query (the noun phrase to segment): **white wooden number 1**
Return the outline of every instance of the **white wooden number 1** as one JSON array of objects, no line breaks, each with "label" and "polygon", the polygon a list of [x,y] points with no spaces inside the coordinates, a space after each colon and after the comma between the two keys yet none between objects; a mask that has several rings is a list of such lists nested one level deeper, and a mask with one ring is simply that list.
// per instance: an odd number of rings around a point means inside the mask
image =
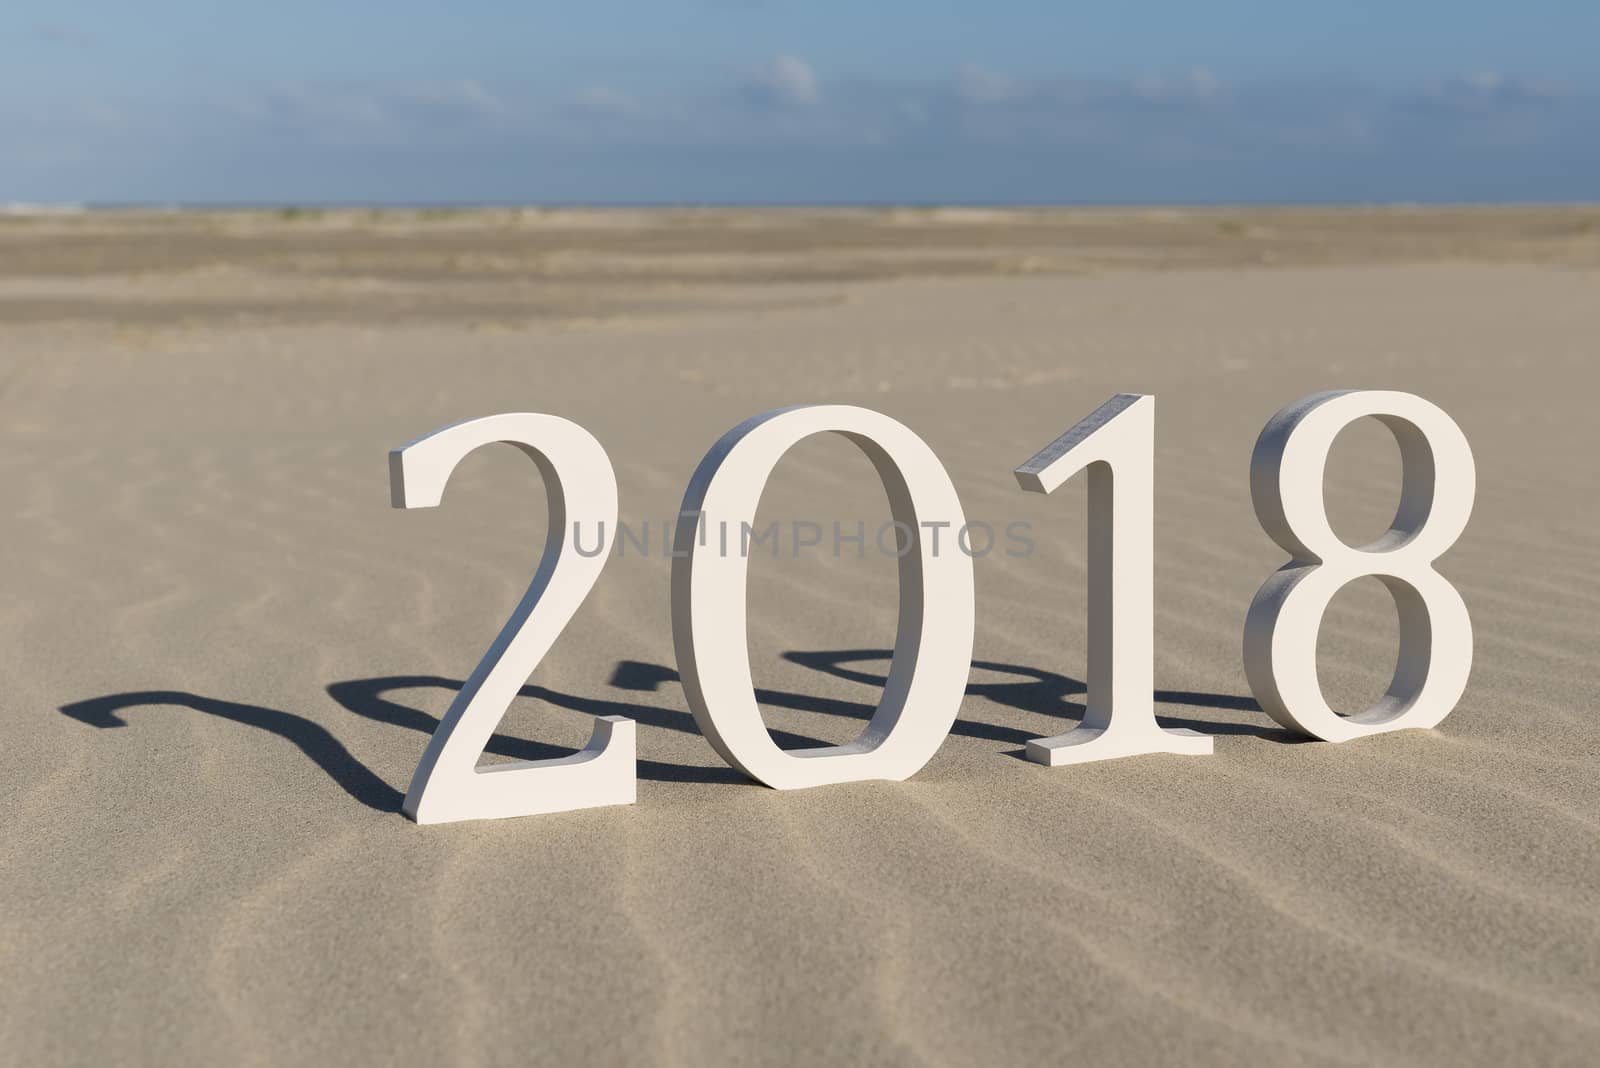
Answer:
[{"label": "white wooden number 1", "polygon": [[[509,704],[592,588],[605,564],[617,523],[618,499],[614,471],[601,445],[581,426],[552,415],[517,413],[484,417],[445,427],[389,453],[392,503],[400,509],[438,506],[450,474],[467,454],[485,444],[500,442],[516,446],[533,460],[544,478],[549,515],[545,548],[529,588],[439,724],[415,772],[402,809],[419,824],[515,816],[635,802],[635,722],[622,717],[599,717],[587,747],[569,757],[477,767],[477,762]],[[569,552],[577,523],[599,531],[599,548],[593,555]]]},{"label": "white wooden number 1", "polygon": [[1088,628],[1086,712],[1080,725],[1061,735],[1029,741],[1024,750],[1029,759],[1052,767],[1149,753],[1212,754],[1212,738],[1193,731],[1159,727],[1154,714],[1153,655],[1153,533],[1154,397],[1119,393],[1014,471],[1023,490],[1049,494],[1078,471],[1088,468]]}]

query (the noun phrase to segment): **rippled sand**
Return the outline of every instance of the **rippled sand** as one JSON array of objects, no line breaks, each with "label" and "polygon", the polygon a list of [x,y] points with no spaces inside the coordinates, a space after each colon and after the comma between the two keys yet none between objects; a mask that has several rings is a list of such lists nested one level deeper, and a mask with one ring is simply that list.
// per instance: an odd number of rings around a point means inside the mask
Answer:
[{"label": "rippled sand", "polygon": [[[1600,1035],[1600,695],[1593,675],[1600,600],[1596,339],[1600,337],[1600,228],[1576,209],[1503,213],[626,214],[428,218],[213,216],[0,222],[0,486],[4,486],[0,783],[0,1046],[17,1062],[708,1063],[1591,1063]],[[778,793],[742,781],[697,734],[674,670],[660,529],[710,442],[752,412],[808,400],[866,404],[908,423],[946,461],[970,518],[1031,523],[1034,553],[979,559],[977,663],[955,733],[915,779]],[[1297,742],[1250,701],[1237,650],[1248,599],[1282,557],[1251,516],[1245,467],[1257,430],[1287,400],[1339,385],[1415,390],[1451,412],[1473,443],[1480,487],[1473,522],[1439,567],[1466,595],[1478,637],[1466,698],[1440,728],[1335,745]],[[396,811],[429,731],[519,595],[543,542],[543,500],[532,466],[509,448],[468,458],[437,511],[390,510],[385,451],[440,424],[503,410],[553,411],[594,431],[616,464],[624,521],[653,524],[651,552],[615,559],[492,743],[487,759],[540,757],[584,742],[594,713],[639,721],[639,804],[629,808],[419,829]],[[1156,685],[1165,721],[1217,734],[1217,753],[1048,769],[1019,759],[1024,741],[1066,729],[1082,712],[1085,544],[1081,480],[1045,499],[1018,492],[1010,469],[1117,390],[1158,396]],[[768,725],[787,743],[852,738],[877,697],[895,624],[893,560],[846,551],[754,561],[749,645]],[[845,441],[810,440],[789,455],[763,499],[761,521],[887,519],[870,464]],[[1340,596],[1323,631],[1320,674],[1336,705],[1351,711],[1381,691],[1394,661],[1394,611],[1372,579]],[[1397,496],[1398,454],[1379,426],[1341,437],[1328,478],[1337,527],[1353,538],[1381,529]]]}]

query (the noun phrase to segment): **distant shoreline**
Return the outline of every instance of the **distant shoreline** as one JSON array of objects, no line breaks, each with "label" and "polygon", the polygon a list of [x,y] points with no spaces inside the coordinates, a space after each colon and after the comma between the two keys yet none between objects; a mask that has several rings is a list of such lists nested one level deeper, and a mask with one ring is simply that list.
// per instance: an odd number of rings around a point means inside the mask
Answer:
[{"label": "distant shoreline", "polygon": [[946,207],[358,207],[97,208],[0,216],[0,324],[97,323],[118,325],[436,322],[515,327],[532,322],[588,323],[805,306],[839,306],[858,285],[919,279],[1096,277],[1122,272],[1308,268],[1418,264],[1538,264],[1581,270],[1600,270],[1600,205],[1247,207]]},{"label": "distant shoreline", "polygon": [[1458,201],[1442,199],[1427,201],[1405,200],[1383,201],[1052,201],[1025,202],[957,201],[854,201],[778,202],[562,201],[540,202],[490,201],[333,201],[297,200],[273,201],[90,201],[86,202],[12,201],[0,203],[0,215],[75,215],[93,213],[248,213],[294,211],[452,212],[519,211],[531,212],[602,211],[776,211],[857,212],[971,210],[1002,212],[1134,211],[1155,210],[1190,211],[1294,211],[1298,210],[1405,211],[1494,211],[1584,209],[1600,206],[1600,201],[1523,199],[1499,201]]}]

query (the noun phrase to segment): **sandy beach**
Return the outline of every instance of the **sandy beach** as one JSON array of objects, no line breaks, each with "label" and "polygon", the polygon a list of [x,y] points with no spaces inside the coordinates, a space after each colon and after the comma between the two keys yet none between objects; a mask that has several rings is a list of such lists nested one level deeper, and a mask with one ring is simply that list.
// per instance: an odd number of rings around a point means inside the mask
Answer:
[{"label": "sandy beach", "polygon": [[[1599,207],[1475,210],[254,212],[0,217],[0,487],[4,487],[0,783],[0,1058],[19,1064],[338,1063],[1587,1064],[1600,1040],[1600,691],[1593,674],[1600,620]],[[808,401],[865,405],[905,422],[939,453],[971,518],[1028,524],[1033,551],[978,559],[976,663],[954,733],[914,779],[778,792],[725,767],[694,726],[675,670],[661,524],[673,518],[691,470],[722,432],[758,411]],[[1238,647],[1252,593],[1285,560],[1251,513],[1247,462],[1262,423],[1296,397],[1334,387],[1411,390],[1447,410],[1471,441],[1479,480],[1473,520],[1439,565],[1471,608],[1477,654],[1466,696],[1441,727],[1331,745],[1291,736],[1250,699]],[[463,461],[438,510],[391,509],[386,451],[445,423],[517,410],[556,413],[590,429],[616,466],[623,520],[657,539],[615,559],[504,721],[484,760],[538,759],[583,745],[596,714],[638,721],[638,804],[524,819],[417,827],[398,808],[429,733],[525,588],[544,540],[544,496],[532,465],[505,447]],[[1021,759],[1026,740],[1065,731],[1083,712],[1086,544],[1082,479],[1047,498],[1019,492],[1011,469],[1117,391],[1157,396],[1155,685],[1162,722],[1216,735],[1213,757],[1155,756],[1052,769]],[[894,559],[816,552],[752,560],[749,649],[766,723],[785,746],[854,738],[881,691],[896,622]],[[762,498],[760,521],[883,522],[889,509],[869,461],[843,439],[812,439],[790,452]],[[1382,693],[1395,664],[1396,614],[1371,578],[1337,599],[1320,636],[1320,676],[1335,709],[1356,712]],[[1326,483],[1336,528],[1353,541],[1382,531],[1398,497],[1399,452],[1376,423],[1341,436]]]}]

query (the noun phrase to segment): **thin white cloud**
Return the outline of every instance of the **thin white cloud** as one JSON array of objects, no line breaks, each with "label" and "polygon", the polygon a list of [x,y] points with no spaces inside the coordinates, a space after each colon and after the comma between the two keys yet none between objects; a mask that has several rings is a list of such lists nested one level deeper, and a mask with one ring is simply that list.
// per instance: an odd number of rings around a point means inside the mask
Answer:
[{"label": "thin white cloud", "polygon": [[582,88],[573,94],[570,102],[574,110],[584,116],[619,119],[643,118],[648,109],[634,96],[616,88],[604,85],[593,85]]},{"label": "thin white cloud", "polygon": [[1493,103],[1539,103],[1556,102],[1575,94],[1573,88],[1558,82],[1514,78],[1487,70],[1437,83],[1429,87],[1428,93],[1438,99],[1460,102]]},{"label": "thin white cloud", "polygon": [[496,125],[513,114],[510,105],[476,81],[425,82],[378,86],[299,84],[276,87],[223,102],[222,111],[235,120],[279,135],[316,141],[364,143],[439,138],[446,140],[470,134],[472,130]]},{"label": "thin white cloud", "polygon": [[1003,103],[1016,100],[1023,95],[1023,88],[1017,80],[979,66],[967,64],[958,71],[956,83],[958,96],[964,101],[981,104]]},{"label": "thin white cloud", "polygon": [[1149,76],[1135,79],[1128,85],[1135,95],[1151,101],[1200,100],[1214,98],[1223,88],[1219,78],[1207,68],[1197,67],[1176,76]]},{"label": "thin white cloud", "polygon": [[[117,184],[126,169],[158,188],[156,175],[211,174],[217,157],[241,160],[226,193],[233,198],[277,168],[314,191],[321,175],[346,175],[339,196],[360,198],[359,174],[442,184],[422,199],[467,196],[492,175],[512,197],[541,195],[540,175],[577,175],[591,158],[605,195],[637,200],[740,196],[771,199],[804,196],[934,199],[947,196],[1006,199],[1403,198],[1590,196],[1600,185],[1600,94],[1492,73],[1406,86],[1301,78],[1226,83],[1204,68],[1147,78],[1024,78],[973,66],[929,80],[829,79],[825,93],[810,65],[781,55],[752,71],[694,91],[656,93],[598,83],[551,96],[466,81],[352,85],[294,84],[246,92],[227,100],[117,100],[114,112],[53,101],[0,100],[0,138],[12,167],[0,177],[0,199],[121,199],[146,193]],[[583,199],[588,189],[574,178],[565,195]]]},{"label": "thin white cloud", "polygon": [[791,55],[778,55],[761,67],[750,72],[741,83],[742,93],[747,100],[760,105],[784,108],[809,107],[821,102],[821,94],[817,79],[811,66],[801,59]]}]

